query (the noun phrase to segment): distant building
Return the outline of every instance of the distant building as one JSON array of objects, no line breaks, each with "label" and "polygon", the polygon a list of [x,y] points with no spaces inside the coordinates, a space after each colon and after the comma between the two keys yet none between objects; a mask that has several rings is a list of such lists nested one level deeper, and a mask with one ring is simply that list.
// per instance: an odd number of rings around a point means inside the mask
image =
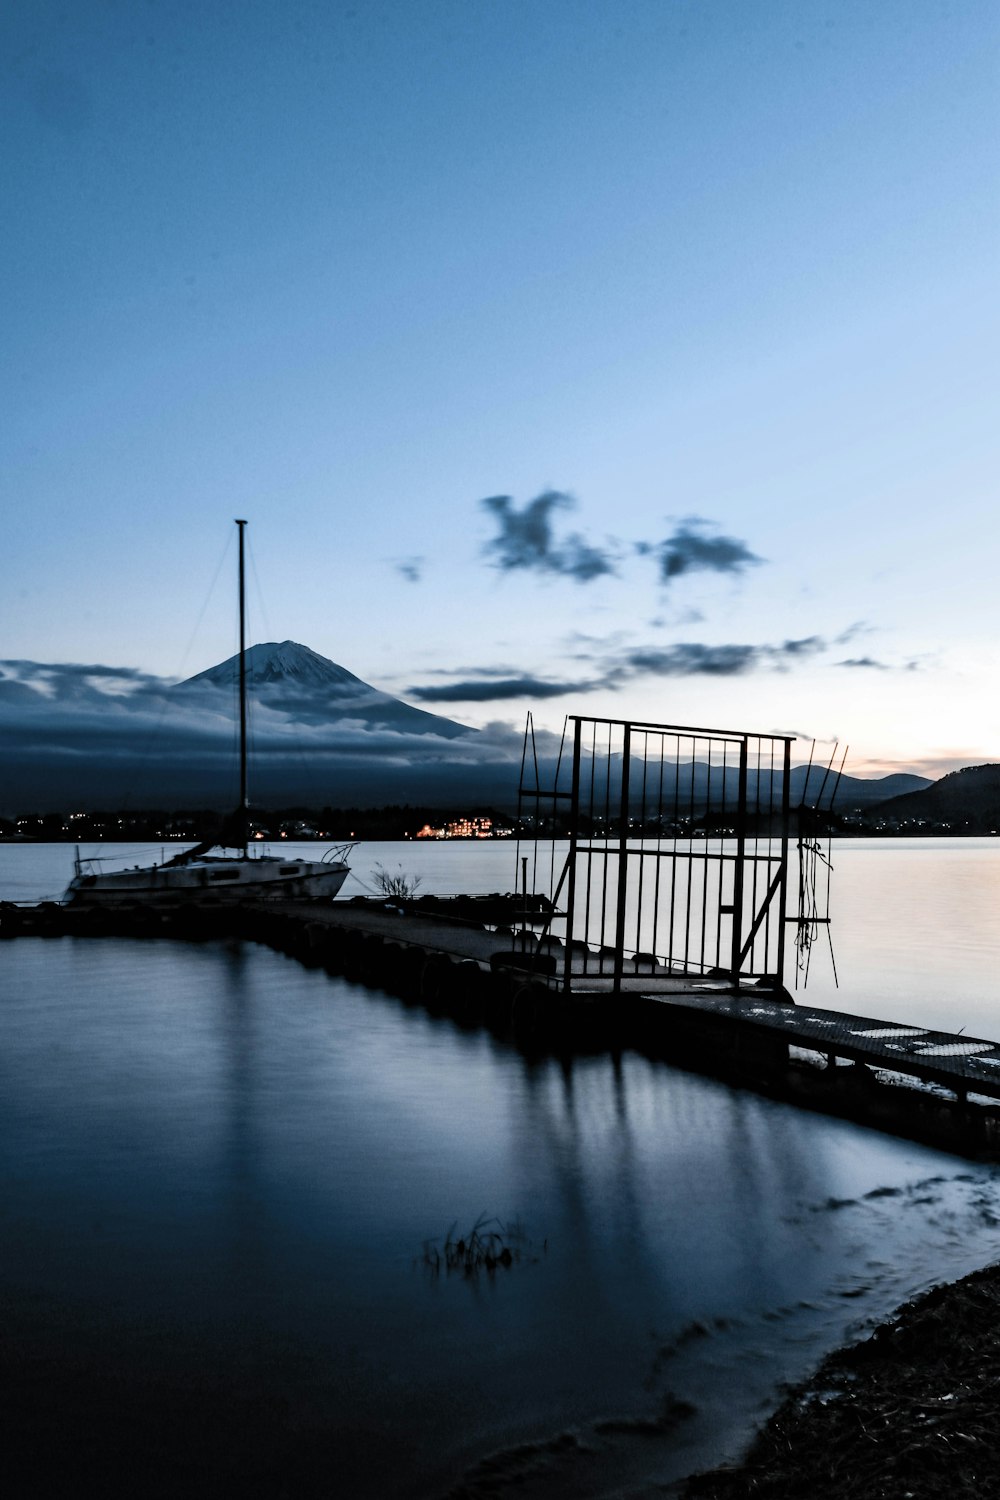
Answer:
[{"label": "distant building", "polygon": [[419,839],[483,839],[512,836],[514,830],[494,823],[491,818],[482,816],[460,818],[436,827],[426,823],[414,836]]}]

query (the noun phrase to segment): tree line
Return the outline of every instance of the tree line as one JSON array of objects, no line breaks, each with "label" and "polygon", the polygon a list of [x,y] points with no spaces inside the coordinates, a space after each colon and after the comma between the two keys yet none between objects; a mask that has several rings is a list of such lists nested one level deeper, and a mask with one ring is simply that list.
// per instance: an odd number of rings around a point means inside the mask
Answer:
[{"label": "tree line", "polygon": [[[414,836],[426,824],[438,825],[466,818],[484,817],[510,825],[512,814],[492,807],[448,808],[406,804],[394,804],[375,808],[294,806],[270,809],[250,809],[250,836],[273,840],[285,837],[298,840],[319,839],[339,842],[354,838],[361,840],[399,840]],[[49,842],[144,841],[171,840],[198,841],[215,836],[224,819],[219,809],[116,809],[66,813],[61,811],[30,812],[0,819],[0,838],[16,837]]]}]

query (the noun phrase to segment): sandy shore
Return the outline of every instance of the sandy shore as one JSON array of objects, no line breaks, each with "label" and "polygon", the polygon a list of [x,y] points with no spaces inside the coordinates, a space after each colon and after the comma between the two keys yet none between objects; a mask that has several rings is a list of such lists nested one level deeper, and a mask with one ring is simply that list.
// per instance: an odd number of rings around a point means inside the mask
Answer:
[{"label": "sandy shore", "polygon": [[686,1500],[809,1500],[819,1496],[837,1500],[967,1500],[1000,1497],[1000,1268],[997,1264],[910,1301],[866,1340],[830,1355],[805,1385],[793,1390],[756,1439],[743,1464],[692,1477],[681,1491]]}]

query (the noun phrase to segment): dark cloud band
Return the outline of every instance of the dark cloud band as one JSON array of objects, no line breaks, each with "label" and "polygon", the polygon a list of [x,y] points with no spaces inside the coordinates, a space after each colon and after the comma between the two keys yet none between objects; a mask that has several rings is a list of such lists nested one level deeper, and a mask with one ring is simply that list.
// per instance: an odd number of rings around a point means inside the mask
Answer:
[{"label": "dark cloud band", "polygon": [[485,667],[461,681],[410,686],[408,696],[427,702],[448,703],[500,701],[517,698],[547,699],[574,693],[582,694],[598,690],[613,691],[625,681],[643,675],[663,677],[702,676],[736,676],[759,670],[782,670],[825,651],[828,643],[819,635],[786,640],[779,644],[710,644],[694,642],[676,643],[668,646],[635,648],[615,655],[595,656],[595,673],[584,680],[549,682],[530,675],[517,675]]},{"label": "dark cloud band", "polygon": [[591,681],[547,682],[532,676],[499,678],[488,673],[482,678],[451,683],[409,687],[407,695],[424,702],[450,703],[503,701],[524,698],[539,700],[589,691],[602,684]]}]

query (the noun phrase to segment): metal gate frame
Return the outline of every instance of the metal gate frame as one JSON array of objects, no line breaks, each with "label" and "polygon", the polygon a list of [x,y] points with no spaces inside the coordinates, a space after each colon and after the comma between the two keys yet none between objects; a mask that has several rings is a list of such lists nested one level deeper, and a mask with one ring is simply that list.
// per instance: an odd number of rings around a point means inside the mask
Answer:
[{"label": "metal gate frame", "polygon": [[[572,760],[570,790],[559,789],[563,752],[555,766],[552,788],[542,790],[531,722],[534,786],[526,785],[527,736],[519,792],[519,814],[527,801],[535,801],[535,839],[544,820],[538,815],[541,803],[550,803],[552,831],[564,824],[570,846],[557,884],[549,894],[556,906],[565,889],[565,951],[562,959],[561,988],[569,992],[580,976],[579,949],[587,944],[573,941],[582,909],[584,931],[589,939],[590,862],[603,860],[605,886],[612,858],[617,862],[612,899],[614,943],[601,946],[601,974],[613,945],[612,992],[620,995],[627,960],[635,971],[639,957],[655,959],[645,988],[656,989],[656,973],[671,972],[674,986],[678,972],[706,974],[706,941],[710,919],[716,937],[714,961],[707,972],[737,989],[746,980],[778,986],[783,985],[788,889],[791,747],[795,737],[572,715]],[[697,861],[702,861],[701,959],[692,959],[688,943],[681,955],[669,952],[657,963],[659,910],[653,910],[654,954],[626,958],[626,923],[630,875],[638,863],[636,933],[642,928],[643,874],[646,860],[657,861],[655,883],[658,903],[663,860],[670,860],[671,920],[670,943],[673,947],[673,897],[679,867],[684,865],[690,938],[692,874]],[[674,837],[670,848],[647,848],[647,813],[661,830],[664,822],[663,766],[674,766],[679,787],[681,746],[689,743],[693,811],[697,746],[707,749],[706,808],[711,815],[713,750],[721,749],[722,805],[731,837],[720,840],[718,851],[690,833],[684,849]],[[603,838],[594,836],[594,776],[599,735],[606,737],[607,776]],[[650,741],[659,741],[659,790],[648,809],[646,803]],[[642,815],[637,838],[630,809],[636,767],[642,768]],[[718,861],[717,900],[709,911],[708,861]],[[615,736],[620,737],[621,775],[613,786],[610,763],[617,755]],[[582,903],[577,872],[587,860],[588,888]],[[726,803],[726,785],[732,773],[736,774],[736,805]],[[589,804],[584,780],[587,755],[592,769]],[[678,749],[674,759],[664,758],[664,747],[671,742]],[[728,944],[723,942],[723,918],[732,921]],[[676,832],[679,802],[675,786],[673,817]],[[749,794],[754,769],[754,798]],[[756,767],[750,766],[755,744]],[[602,943],[605,916],[602,904]]]}]

